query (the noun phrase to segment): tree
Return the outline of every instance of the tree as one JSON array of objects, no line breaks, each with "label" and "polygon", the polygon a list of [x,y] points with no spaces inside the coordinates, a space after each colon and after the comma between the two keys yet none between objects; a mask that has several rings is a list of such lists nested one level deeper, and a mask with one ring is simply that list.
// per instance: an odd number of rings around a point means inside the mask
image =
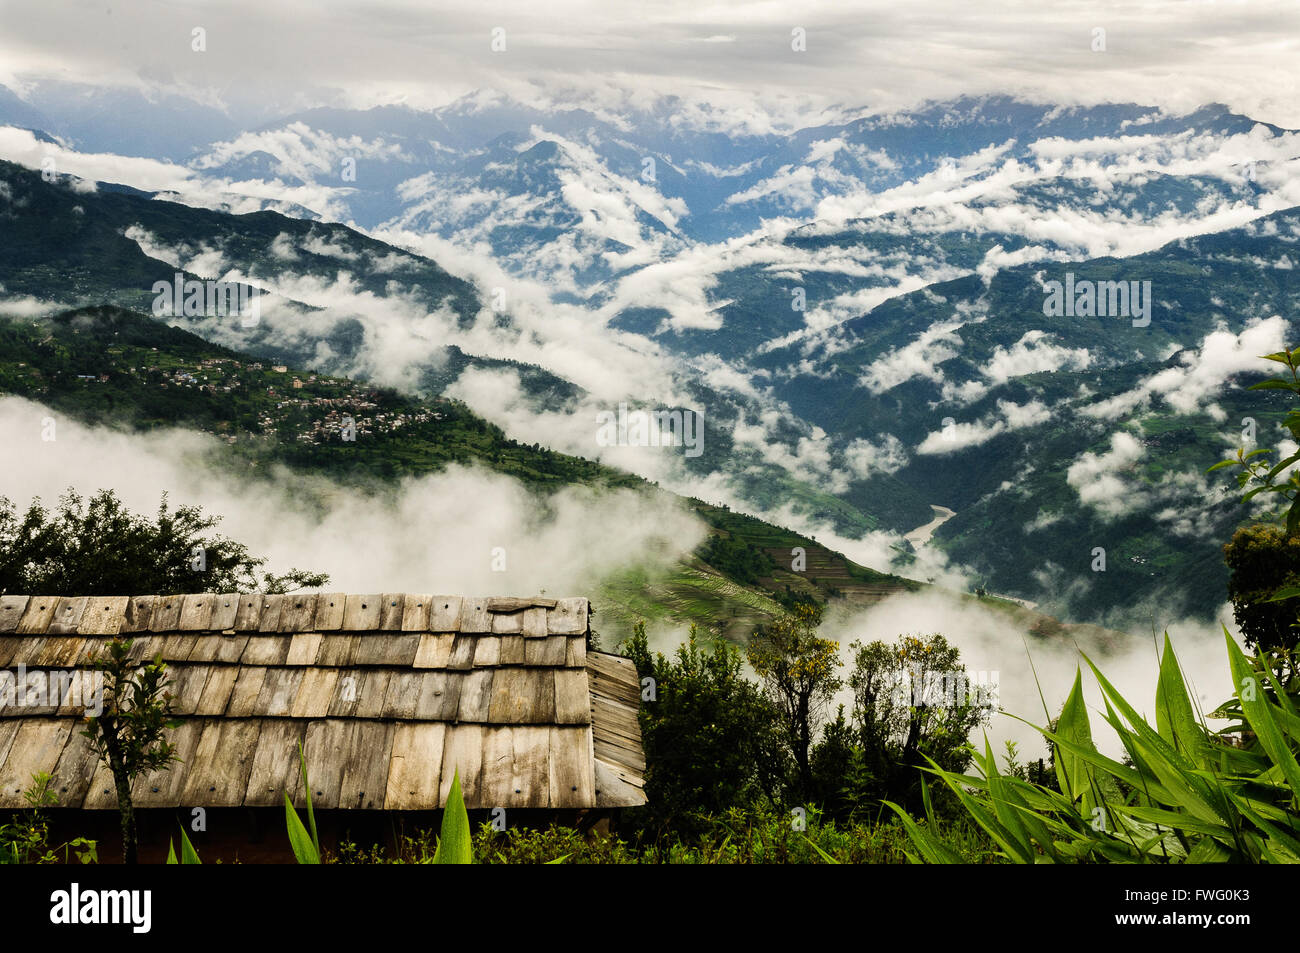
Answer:
[{"label": "tree", "polygon": [[766,695],[779,714],[786,743],[796,766],[798,795],[805,800],[813,794],[813,781],[810,762],[810,748],[817,729],[823,721],[826,709],[842,682],[834,670],[839,666],[838,643],[818,636],[816,630],[822,619],[820,606],[804,604],[756,631],[748,649],[748,659],[763,686]]},{"label": "tree", "polygon": [[991,696],[979,686],[971,686],[958,649],[937,633],[925,637],[905,636],[894,646],[877,640],[868,644],[854,643],[855,665],[848,681],[854,696],[853,716],[858,729],[867,768],[877,783],[877,797],[905,803],[914,802],[919,791],[920,768],[927,766],[926,756],[948,771],[962,771],[969,763],[968,736],[976,726],[986,723],[991,713]]},{"label": "tree", "polygon": [[1256,525],[1237,530],[1224,548],[1224,560],[1230,571],[1228,591],[1236,622],[1249,647],[1263,649],[1292,649],[1297,643],[1295,602],[1271,601],[1274,595],[1285,588],[1300,586],[1300,536],[1288,536],[1276,526]]},{"label": "tree", "polygon": [[304,587],[321,587],[329,576],[293,569],[281,576],[257,572],[266,562],[251,556],[244,545],[208,532],[219,523],[220,517],[205,516],[197,506],[182,506],[171,511],[164,493],[154,521],[129,512],[111,490],[101,490],[86,503],[70,489],[51,513],[36,498],[20,520],[10,500],[0,496],[0,592],[57,595],[103,595],[249,591],[285,592]]},{"label": "tree", "polygon": [[669,658],[649,650],[644,623],[638,623],[622,651],[635,665],[645,688],[639,716],[645,753],[647,806],[627,816],[661,835],[671,826],[676,835],[706,828],[708,815],[720,814],[733,807],[747,807],[764,798],[774,803],[776,782],[785,775],[781,746],[775,735],[776,714],[756,686],[744,676],[739,651],[723,644],[708,652],[697,644],[697,628],[692,626],[689,639]]},{"label": "tree", "polygon": [[131,789],[133,781],[143,772],[166,769],[177,759],[173,745],[163,737],[165,730],[179,726],[180,722],[172,717],[171,695],[163,690],[167,682],[166,667],[160,657],[140,667],[130,656],[131,640],[114,639],[107,645],[107,653],[92,660],[93,667],[102,674],[103,704],[101,714],[87,718],[87,728],[82,732],[113,776],[121,824],[124,863],[138,863],[138,841]]}]

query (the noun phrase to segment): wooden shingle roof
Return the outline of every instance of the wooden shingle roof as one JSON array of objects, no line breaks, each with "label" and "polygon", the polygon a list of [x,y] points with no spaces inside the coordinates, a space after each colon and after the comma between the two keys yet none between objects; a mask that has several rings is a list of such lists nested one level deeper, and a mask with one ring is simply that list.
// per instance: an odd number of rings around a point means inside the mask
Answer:
[{"label": "wooden shingle roof", "polygon": [[[115,634],[131,638],[135,659],[161,657],[169,667],[174,710],[184,723],[168,734],[182,762],[137,780],[133,792],[136,808],[276,806],[287,789],[297,806],[306,804],[298,769],[298,744],[303,743],[314,806],[322,809],[423,810],[443,806],[456,770],[469,808],[584,808],[644,804],[638,677],[630,660],[587,650],[587,599],[470,598],[412,594],[324,594],[218,594],[118,597],[0,596],[0,808],[22,807],[33,772],[49,771],[61,807],[116,808],[111,777],[80,734],[93,676],[89,663]],[[61,691],[21,698],[15,684],[21,672],[29,686],[57,684]]]}]

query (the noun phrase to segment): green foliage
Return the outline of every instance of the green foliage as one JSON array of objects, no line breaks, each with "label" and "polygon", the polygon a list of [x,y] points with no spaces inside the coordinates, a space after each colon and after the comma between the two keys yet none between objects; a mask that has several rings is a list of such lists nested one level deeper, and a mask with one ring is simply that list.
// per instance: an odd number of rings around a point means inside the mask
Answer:
[{"label": "green foliage", "polygon": [[737,537],[713,534],[697,549],[697,555],[707,563],[739,583],[747,585],[758,585],[761,577],[770,576],[775,566],[771,556],[762,550]]},{"label": "green foliage", "polygon": [[[899,823],[841,824],[825,820],[815,809],[808,812],[805,823],[796,823],[792,815],[770,809],[746,810],[735,808],[708,819],[708,824],[692,837],[673,837],[641,843],[606,834],[584,834],[562,826],[543,829],[512,828],[500,833],[489,824],[482,825],[475,834],[475,851],[485,864],[540,864],[559,854],[568,855],[568,864],[799,864],[828,862],[851,864],[905,863],[909,843],[904,828]],[[944,839],[961,862],[978,863],[992,859],[992,845],[973,825],[957,824],[940,827]]]},{"label": "green foliage", "polygon": [[[181,850],[180,864],[201,864],[201,861],[183,826],[180,828]],[[166,864],[178,864],[173,844],[169,839],[169,846]]]},{"label": "green foliage", "polygon": [[[1236,694],[1213,716],[1233,718],[1235,723],[1220,733],[1211,732],[1196,715],[1167,634],[1159,672],[1154,729],[1084,656],[1106,699],[1106,721],[1121,739],[1130,763],[1119,763],[1099,753],[1093,743],[1079,677],[1054,730],[1038,729],[1055,745],[1059,791],[1000,772],[987,741],[984,753],[971,752],[979,774],[962,775],[933,766],[928,770],[946,783],[975,822],[997,843],[1001,854],[1012,862],[1231,863],[1300,863],[1300,767],[1295,758],[1300,745],[1300,723],[1294,695],[1287,695],[1267,663],[1247,658],[1224,629]],[[916,824],[902,807],[890,804],[907,826],[920,861],[953,862],[943,843]]]},{"label": "green foliage", "polygon": [[320,864],[322,856],[320,846],[302,745],[299,742],[300,768],[300,775],[306,803],[309,830],[303,824],[292,804],[287,790],[284,794],[286,825],[291,847],[298,864]]},{"label": "green foliage", "polygon": [[76,838],[62,845],[49,846],[49,826],[44,810],[58,805],[58,797],[50,788],[52,777],[48,772],[38,772],[32,776],[32,782],[23,795],[29,806],[24,813],[14,815],[8,824],[0,825],[0,864],[40,864],[67,863],[71,852],[82,864],[98,862],[97,843],[85,838]]},{"label": "green foliage", "polygon": [[432,861],[436,864],[473,864],[472,838],[468,816],[463,798],[457,769],[454,775],[447,802],[443,811],[441,833]]},{"label": "green foliage", "polygon": [[766,695],[778,714],[785,744],[796,766],[796,789],[801,799],[807,799],[814,792],[810,756],[812,744],[830,701],[843,683],[834,670],[840,665],[837,642],[821,638],[815,633],[823,615],[820,607],[803,605],[780,617],[756,633],[748,648],[748,660],[759,678]]},{"label": "green foliage", "polygon": [[1300,587],[1300,536],[1287,535],[1277,526],[1256,525],[1238,530],[1224,549],[1224,560],[1231,572],[1228,589],[1236,621],[1249,647],[1265,649],[1290,649],[1297,643],[1295,602],[1274,600],[1275,596],[1290,588]]},{"label": "green foliage", "polygon": [[164,690],[168,680],[166,665],[158,658],[141,666],[131,658],[132,639],[113,638],[107,645],[107,653],[91,659],[90,666],[102,676],[103,699],[100,713],[87,718],[87,727],[82,733],[113,776],[122,828],[124,863],[138,863],[137,836],[131,792],[133,781],[144,772],[168,769],[177,759],[174,746],[164,738],[165,731],[179,726],[180,722],[172,716],[171,695]]},{"label": "green foliage", "polygon": [[283,576],[256,573],[266,560],[252,558],[245,546],[209,532],[220,518],[204,515],[199,507],[183,506],[171,511],[165,493],[153,520],[128,512],[112,490],[102,490],[86,501],[69,489],[52,513],[35,499],[20,520],[9,500],[0,496],[0,591],[57,595],[113,595],[141,593],[172,594],[177,593],[247,591],[285,592],[294,587],[325,585],[329,577],[293,570]]},{"label": "green foliage", "polygon": [[641,701],[640,721],[647,764],[645,777],[648,806],[626,811],[626,822],[656,837],[673,831],[684,836],[707,827],[711,816],[764,799],[770,802],[779,798],[778,786],[786,773],[786,763],[774,730],[776,713],[757,687],[744,676],[739,651],[724,644],[707,651],[699,645],[694,626],[686,643],[679,646],[671,658],[650,652],[644,624],[640,623],[621,651],[634,662],[641,679],[652,679],[653,697]]}]

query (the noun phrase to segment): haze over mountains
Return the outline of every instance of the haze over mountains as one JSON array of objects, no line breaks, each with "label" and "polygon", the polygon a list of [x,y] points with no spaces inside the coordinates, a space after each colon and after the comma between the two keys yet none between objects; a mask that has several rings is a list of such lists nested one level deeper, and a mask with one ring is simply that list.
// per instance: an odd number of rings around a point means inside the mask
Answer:
[{"label": "haze over mountains", "polygon": [[[1204,470],[1242,443],[1243,418],[1256,419],[1260,445],[1276,445],[1284,405],[1243,387],[1266,372],[1258,356],[1294,343],[1300,257],[1300,134],[1210,103],[1181,113],[1140,104],[1040,105],[1005,96],[965,97],[892,112],[846,107],[799,124],[758,123],[662,96],[619,112],[476,93],[441,108],[307,109],[241,128],[226,112],[180,99],[39,86],[0,97],[0,279],[5,313],[28,316],[102,302],[150,313],[155,282],[187,277],[248,283],[264,292],[257,326],[203,317],[166,317],[209,341],[327,373],[355,376],[415,394],[453,396],[518,440],[624,468],[686,495],[728,505],[813,536],[868,567],[1016,596],[1065,619],[1122,626],[1216,613],[1224,598],[1220,545],[1248,512],[1235,501],[1232,482]],[[706,433],[701,456],[597,442],[597,415],[620,406],[701,412]],[[1045,314],[1048,281],[1149,286],[1145,313]],[[933,504],[956,511],[917,552],[902,534],[931,521]],[[1106,572],[1093,571],[1097,547],[1107,553]]]}]

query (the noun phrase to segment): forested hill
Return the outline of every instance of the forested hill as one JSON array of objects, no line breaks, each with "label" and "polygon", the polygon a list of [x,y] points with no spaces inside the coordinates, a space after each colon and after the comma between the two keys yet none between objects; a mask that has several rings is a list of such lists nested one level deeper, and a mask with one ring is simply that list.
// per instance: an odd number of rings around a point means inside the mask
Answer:
[{"label": "forested hill", "polygon": [[[672,495],[639,477],[592,461],[515,441],[457,401],[439,397],[423,399],[346,378],[321,375],[287,365],[280,365],[207,342],[190,332],[112,305],[70,310],[45,319],[0,320],[0,392],[28,397],[81,422],[144,429],[179,426],[211,434],[224,444],[224,465],[245,468],[281,464],[361,488],[438,471],[451,464],[475,465],[519,479],[540,494],[574,484]],[[697,552],[666,576],[609,579],[605,600],[617,629],[642,616],[679,623],[695,622],[737,641],[796,599],[826,600],[836,596],[871,600],[922,584],[865,568],[803,536],[745,515],[693,499],[681,501],[710,526],[710,536]],[[807,553],[808,571],[791,571],[789,554],[799,547]],[[355,442],[340,438],[348,417],[356,428]]]}]

